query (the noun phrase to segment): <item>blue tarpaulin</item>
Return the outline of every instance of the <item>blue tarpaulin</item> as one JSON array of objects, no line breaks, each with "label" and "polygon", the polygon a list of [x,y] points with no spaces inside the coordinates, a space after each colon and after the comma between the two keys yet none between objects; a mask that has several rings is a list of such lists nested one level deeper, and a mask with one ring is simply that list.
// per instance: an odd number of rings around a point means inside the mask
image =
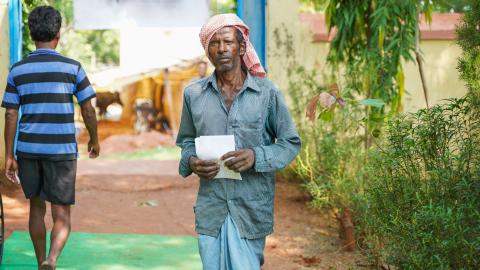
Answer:
[{"label": "blue tarpaulin", "polygon": [[9,0],[8,6],[9,12],[9,22],[10,44],[10,66],[22,59],[22,6],[20,0]]},{"label": "blue tarpaulin", "polygon": [[261,62],[265,69],[267,69],[266,62],[266,0],[237,0],[237,15],[249,26],[250,30],[250,39],[258,55]]},{"label": "blue tarpaulin", "polygon": [[[9,23],[10,45],[10,66],[21,60],[22,56],[22,7],[21,0],[9,0],[8,4],[9,16]],[[18,134],[18,128],[16,136],[14,148],[16,149]],[[21,109],[19,112],[18,119],[20,119],[21,115]]]}]

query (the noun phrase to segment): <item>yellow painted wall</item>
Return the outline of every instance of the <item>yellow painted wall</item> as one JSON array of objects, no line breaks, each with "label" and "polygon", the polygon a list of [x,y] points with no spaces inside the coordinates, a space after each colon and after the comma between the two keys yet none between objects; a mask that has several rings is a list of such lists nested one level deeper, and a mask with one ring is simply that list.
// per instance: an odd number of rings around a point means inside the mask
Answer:
[{"label": "yellow painted wall", "polygon": [[269,78],[275,82],[283,91],[287,91],[288,81],[287,68],[294,61],[303,66],[310,69],[315,68],[320,71],[324,70],[327,52],[329,47],[327,43],[312,43],[312,34],[310,33],[309,26],[300,22],[299,17],[297,0],[273,0],[268,2],[267,7],[267,66]]},{"label": "yellow painted wall", "polygon": [[[288,91],[288,77],[286,67],[294,61],[308,69],[317,69],[321,75],[318,80],[323,81],[323,75],[327,75],[326,60],[329,46],[327,42],[313,43],[309,25],[299,21],[299,5],[297,0],[268,0],[267,13],[267,62],[269,77],[284,91]],[[421,46],[425,61],[425,70],[429,92],[429,101],[431,105],[447,98],[463,96],[466,92],[464,84],[459,78],[459,74],[456,68],[458,58],[462,50],[453,41],[422,41]],[[404,111],[414,111],[425,106],[425,101],[417,65],[413,63],[406,63],[404,67],[407,93],[404,100]]]},{"label": "yellow painted wall", "polygon": [[[428,97],[430,105],[438,103],[446,99],[456,97],[461,97],[465,95],[467,91],[464,83],[459,77],[459,73],[457,69],[458,58],[461,53],[461,48],[452,41],[424,41],[420,43],[424,59],[424,67],[428,91]],[[426,106],[419,73],[418,66],[414,63],[409,62],[404,65],[406,84],[406,89],[407,93],[404,100],[404,107],[406,111],[415,111]]]},{"label": "yellow painted wall", "polygon": [[[8,0],[0,0],[0,96],[3,100],[3,96],[6,83],[6,79],[8,72],[10,58],[9,53],[9,34],[8,11]],[[0,142],[0,170],[4,170],[4,155],[5,149],[3,136],[4,132],[4,124],[5,126],[4,117],[5,109],[0,108],[0,134],[2,134]]]}]

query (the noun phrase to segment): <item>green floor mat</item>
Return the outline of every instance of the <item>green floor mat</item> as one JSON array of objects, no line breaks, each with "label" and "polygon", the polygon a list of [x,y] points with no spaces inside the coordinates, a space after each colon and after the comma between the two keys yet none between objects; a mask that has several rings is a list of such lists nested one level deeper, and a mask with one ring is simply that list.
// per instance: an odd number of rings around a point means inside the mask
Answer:
[{"label": "green floor mat", "polygon": [[[71,270],[75,269],[90,270],[190,270],[202,269],[198,252],[197,239],[191,236],[172,236],[125,234],[98,234],[73,232],[70,237],[58,262],[57,270]],[[36,262],[32,244],[28,232],[14,232],[6,241],[2,265],[0,269],[11,270],[37,270]]]}]

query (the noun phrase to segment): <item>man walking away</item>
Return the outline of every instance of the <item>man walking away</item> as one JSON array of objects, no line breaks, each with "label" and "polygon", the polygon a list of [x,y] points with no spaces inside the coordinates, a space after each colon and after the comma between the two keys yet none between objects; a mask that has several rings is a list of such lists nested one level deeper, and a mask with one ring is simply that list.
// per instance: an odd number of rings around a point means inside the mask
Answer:
[{"label": "man walking away", "polygon": [[[50,6],[41,6],[34,9],[28,17],[28,24],[32,39],[35,43],[37,50],[31,53],[29,57],[13,65],[8,76],[2,107],[6,108],[5,144],[6,176],[12,182],[20,182],[26,198],[30,200],[29,230],[39,267],[43,270],[52,270],[56,268],[57,260],[66,242],[70,232],[70,206],[75,203],[75,187],[77,148],[75,136],[73,95],[80,105],[83,118],[90,137],[88,148],[91,158],[96,158],[99,154],[100,149],[97,136],[97,124],[95,111],[90,101],[95,95],[84,70],[78,62],[63,56],[55,51],[60,38],[61,16],[59,12]],[[46,211],[46,201],[50,202],[54,224],[52,229],[48,257],[46,251],[46,228],[44,219]],[[20,107],[22,113],[18,128],[18,137],[16,153],[18,161],[14,157],[14,140],[17,129],[18,111]]]}]

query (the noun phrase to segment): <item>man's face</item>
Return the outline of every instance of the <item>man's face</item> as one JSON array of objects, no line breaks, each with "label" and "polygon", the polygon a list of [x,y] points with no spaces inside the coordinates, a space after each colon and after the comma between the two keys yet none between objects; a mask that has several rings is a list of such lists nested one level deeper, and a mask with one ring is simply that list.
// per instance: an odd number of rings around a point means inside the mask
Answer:
[{"label": "man's face", "polygon": [[241,64],[241,56],[243,56],[245,52],[245,44],[239,44],[236,37],[236,29],[233,27],[224,27],[216,32],[213,36],[208,46],[208,56],[210,60],[215,67],[217,71],[226,72],[232,70],[236,67]]}]

